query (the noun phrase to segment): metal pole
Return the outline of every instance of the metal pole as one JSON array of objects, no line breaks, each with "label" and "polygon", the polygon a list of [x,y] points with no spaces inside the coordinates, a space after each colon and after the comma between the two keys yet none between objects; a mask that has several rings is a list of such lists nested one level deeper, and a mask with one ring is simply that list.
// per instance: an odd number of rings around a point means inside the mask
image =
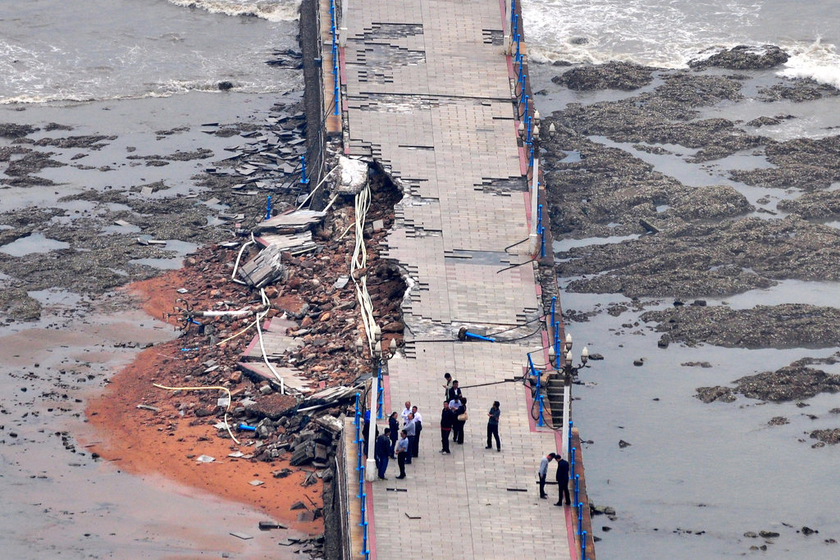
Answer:
[{"label": "metal pole", "polygon": [[382,366],[381,359],[377,359],[378,369],[378,375],[377,373],[379,389],[378,391],[377,406],[377,419],[383,419],[384,409],[384,386],[382,372]]},{"label": "metal pole", "polygon": [[266,220],[270,219],[271,215],[271,197],[270,193],[267,197],[266,214],[265,220]]},{"label": "metal pole", "polygon": [[[564,368],[564,384],[563,407],[563,426],[570,426],[571,381],[571,372],[568,368]],[[562,429],[562,447],[561,454],[566,454],[568,457],[569,441],[569,429]],[[558,359],[562,359],[562,355],[559,355]]]},{"label": "metal pole", "polygon": [[376,426],[375,417],[373,413],[376,409],[376,403],[378,392],[378,377],[374,376],[371,380],[372,382],[369,411],[371,411],[371,420],[369,426],[369,430],[368,437],[369,447],[366,465],[366,480],[373,481],[376,475],[376,469],[374,453],[371,453],[375,444],[375,434]]}]

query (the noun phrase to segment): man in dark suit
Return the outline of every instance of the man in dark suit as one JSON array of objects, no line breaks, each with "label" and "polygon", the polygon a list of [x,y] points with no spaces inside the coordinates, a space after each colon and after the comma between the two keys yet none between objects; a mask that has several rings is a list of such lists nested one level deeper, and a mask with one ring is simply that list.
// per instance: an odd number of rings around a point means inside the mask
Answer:
[{"label": "man in dark suit", "polygon": [[384,433],[377,438],[375,445],[375,459],[378,471],[378,479],[387,480],[385,475],[389,461],[390,449],[390,428],[385,428]]},{"label": "man in dark suit", "polygon": [[568,487],[570,464],[558,453],[556,457],[558,464],[557,466],[556,479],[559,489],[559,493],[558,502],[554,505],[559,506],[563,506],[563,498],[565,495],[566,504],[571,505],[570,495]]},{"label": "man in dark suit", "polygon": [[443,401],[443,408],[440,422],[442,447],[441,454],[450,454],[449,441],[450,433],[456,420],[455,413],[449,406],[448,401]]},{"label": "man in dark suit", "polygon": [[450,388],[448,393],[448,397],[450,401],[455,400],[461,397],[462,395],[461,389],[459,387],[459,383],[456,379],[452,383],[452,387]]}]

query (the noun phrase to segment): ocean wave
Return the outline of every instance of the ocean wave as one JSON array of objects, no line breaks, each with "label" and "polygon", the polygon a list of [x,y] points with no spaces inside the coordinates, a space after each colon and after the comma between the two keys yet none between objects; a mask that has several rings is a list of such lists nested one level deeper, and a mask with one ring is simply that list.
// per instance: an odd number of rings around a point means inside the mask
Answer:
[{"label": "ocean wave", "polygon": [[58,105],[151,98],[164,98],[196,92],[224,94],[236,93],[255,94],[280,94],[288,92],[289,88],[279,83],[270,85],[242,84],[234,82],[234,88],[229,91],[223,91],[219,89],[218,82],[200,82],[170,81],[164,83],[156,84],[148,91],[132,93],[118,93],[111,95],[96,95],[85,92],[75,92],[59,91],[51,93],[28,93],[4,97],[0,97],[0,105],[27,104],[43,104]]},{"label": "ocean wave", "polygon": [[274,22],[287,21],[294,21],[298,19],[300,0],[167,0],[168,2],[180,6],[201,9],[211,13],[223,14],[233,16],[253,16]]},{"label": "ocean wave", "polygon": [[819,38],[808,46],[793,46],[786,51],[792,56],[785,65],[785,70],[779,71],[777,75],[789,78],[807,78],[812,79],[820,83],[827,84],[840,89],[840,56],[837,52],[834,44],[823,44]]}]

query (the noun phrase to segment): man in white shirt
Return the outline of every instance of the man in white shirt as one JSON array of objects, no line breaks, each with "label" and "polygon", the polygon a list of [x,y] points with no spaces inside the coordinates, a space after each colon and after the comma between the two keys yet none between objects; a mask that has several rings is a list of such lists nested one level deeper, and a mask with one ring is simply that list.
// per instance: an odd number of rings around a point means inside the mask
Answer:
[{"label": "man in white shirt", "polygon": [[539,470],[538,472],[539,476],[539,480],[540,498],[545,499],[549,496],[546,493],[544,488],[546,480],[548,466],[550,462],[554,460],[557,454],[553,452],[546,456],[541,459]]},{"label": "man in white shirt", "polygon": [[412,406],[412,413],[414,417],[415,432],[415,436],[413,442],[412,457],[419,457],[419,443],[421,432],[423,428],[422,423],[422,416],[419,412],[417,406]]},{"label": "man in white shirt", "polygon": [[403,424],[408,420],[408,416],[411,412],[411,405],[410,401],[406,401],[405,404],[405,408],[401,413]]}]

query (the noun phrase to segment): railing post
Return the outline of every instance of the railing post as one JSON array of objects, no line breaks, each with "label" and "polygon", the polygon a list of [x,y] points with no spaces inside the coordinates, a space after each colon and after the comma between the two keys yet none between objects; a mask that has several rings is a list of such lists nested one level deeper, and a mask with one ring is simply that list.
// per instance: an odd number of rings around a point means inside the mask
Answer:
[{"label": "railing post", "polygon": [[585,560],[586,558],[586,542],[587,532],[583,530],[581,540],[581,560]]},{"label": "railing post", "polygon": [[582,502],[578,502],[577,507],[578,505],[578,529],[577,534],[580,535],[582,534],[582,524],[583,512],[582,507],[583,509],[583,504]]},{"label": "railing post", "polygon": [[271,194],[267,195],[266,211],[266,215],[265,220],[266,220],[270,219],[271,215]]},{"label": "railing post", "polygon": [[575,483],[574,485],[575,503],[578,503],[579,497],[579,482],[580,476],[579,474],[575,474],[575,480],[574,478]]},{"label": "railing post", "polygon": [[[568,439],[567,441],[569,446],[571,445],[572,437],[573,420],[569,420],[568,425]],[[568,451],[564,449],[564,452]]]}]

